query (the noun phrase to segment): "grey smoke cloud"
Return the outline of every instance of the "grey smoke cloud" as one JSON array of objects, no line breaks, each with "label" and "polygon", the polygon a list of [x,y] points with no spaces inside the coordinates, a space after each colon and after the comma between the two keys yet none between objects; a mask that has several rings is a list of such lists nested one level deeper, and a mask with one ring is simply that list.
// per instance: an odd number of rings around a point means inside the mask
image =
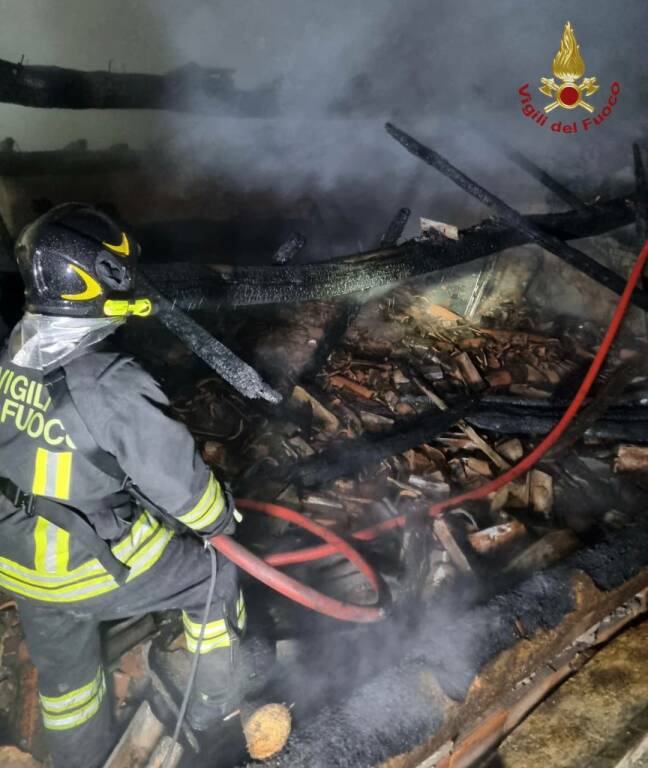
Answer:
[{"label": "grey smoke cloud", "polygon": [[[58,0],[56,4],[41,0],[1,0],[0,54],[3,58],[92,69],[111,67],[116,70],[159,72],[193,61],[203,65],[233,67],[237,84],[247,89],[277,80],[281,114],[270,120],[245,120],[163,112],[44,111],[0,104],[2,127],[24,149],[55,148],[83,135],[94,148],[125,140],[138,147],[152,146],[176,152],[183,175],[227,174],[243,188],[268,187],[282,194],[322,195],[348,217],[366,221],[359,238],[369,238],[401,204],[414,207],[414,213],[466,224],[485,212],[434,172],[408,156],[382,130],[388,118],[448,155],[451,160],[505,197],[515,181],[515,205],[544,201],[545,192],[479,139],[485,127],[513,143],[559,177],[590,176],[589,193],[597,191],[602,180],[630,161],[629,143],[644,131],[648,82],[642,50],[648,7],[643,0],[628,0],[615,6],[605,0],[545,0],[541,2],[462,0],[332,0],[253,0],[202,2],[195,0]],[[598,77],[602,89],[592,100],[599,109],[613,79],[622,83],[622,94],[613,115],[601,128],[576,136],[555,136],[522,116],[516,88],[528,81],[538,107],[545,101],[537,91],[540,76],[549,76],[565,20],[571,20],[589,73]]]}]

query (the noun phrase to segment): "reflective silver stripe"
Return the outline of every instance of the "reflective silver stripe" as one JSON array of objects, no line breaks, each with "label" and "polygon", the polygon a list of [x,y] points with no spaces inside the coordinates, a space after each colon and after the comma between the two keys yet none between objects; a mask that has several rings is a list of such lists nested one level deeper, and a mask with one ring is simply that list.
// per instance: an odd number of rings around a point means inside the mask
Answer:
[{"label": "reflective silver stripe", "polygon": [[[203,641],[200,647],[200,655],[205,654],[217,648],[226,648],[231,645],[231,641],[225,619],[220,619],[207,623],[205,626]],[[202,625],[191,621],[187,613],[183,611],[183,620],[187,650],[191,653],[197,653],[198,649],[198,643],[201,631]]]},{"label": "reflective silver stripe", "polygon": [[48,697],[41,694],[40,699],[44,726],[49,730],[66,730],[80,726],[93,717],[99,709],[105,695],[106,686],[103,670],[100,668],[91,682],[79,688],[57,697]]},{"label": "reflective silver stripe", "polygon": [[45,491],[43,495],[56,498],[57,459],[57,455],[54,453],[49,451],[45,451],[47,456],[46,461],[46,468]]},{"label": "reflective silver stripe", "polygon": [[56,575],[55,574],[47,575],[35,570],[27,569],[19,564],[4,558],[0,558],[0,573],[4,571],[15,574],[17,578],[35,585],[49,586],[54,587],[72,583],[98,575],[105,574],[105,570],[97,560],[89,561],[78,568],[71,571],[66,574]]},{"label": "reflective silver stripe", "polygon": [[127,561],[131,570],[128,581],[140,575],[152,567],[158,560],[166,548],[167,544],[174,537],[174,533],[171,529],[162,528],[144,548]]},{"label": "reflective silver stripe", "polygon": [[210,474],[206,489],[197,504],[190,510],[184,514],[178,517],[179,521],[191,528],[195,530],[201,530],[213,524],[223,511],[225,507],[225,501],[220,484],[212,474]]},{"label": "reflective silver stripe", "polygon": [[189,511],[178,517],[180,521],[189,526],[196,520],[201,517],[204,513],[211,505],[216,497],[217,484],[214,475],[210,473],[206,488],[201,497],[195,505]]},{"label": "reflective silver stripe", "polygon": [[[225,619],[219,619],[207,623],[205,626],[204,637],[213,637],[222,634],[223,631],[226,631],[226,624]],[[202,624],[193,622],[189,617],[187,613],[183,611],[183,624],[187,633],[190,634],[197,639],[202,631]]]},{"label": "reflective silver stripe", "polygon": [[[222,637],[210,639],[204,639],[200,647],[200,655],[208,653],[218,648],[229,648],[231,645],[231,640],[229,635],[226,631]],[[197,653],[198,641],[186,635],[186,644],[188,652],[195,654]]]},{"label": "reflective silver stripe", "polygon": [[161,523],[150,515],[147,511],[142,511],[133,524],[125,537],[112,547],[113,553],[123,562],[141,547],[148,539],[153,534],[161,528]]},{"label": "reflective silver stripe", "polygon": [[[16,594],[49,602],[71,602],[90,598],[110,591],[118,586],[113,578],[95,558],[72,570],[67,570],[67,557],[60,544],[67,544],[67,533],[52,526],[54,534],[46,524],[41,524],[39,530],[43,534],[37,538],[41,547],[35,569],[28,568],[7,558],[0,558],[0,586]],[[131,528],[129,535],[111,548],[117,557],[131,568],[129,580],[140,575],[152,567],[160,558],[175,533],[164,526],[147,512],[142,512]],[[63,534],[66,538],[64,543],[61,538]]]},{"label": "reflective silver stripe", "polygon": [[[200,647],[200,654],[202,655],[218,648],[226,648],[231,646],[231,637],[225,618],[206,623],[203,637],[203,641]],[[192,653],[197,653],[198,645],[202,627],[201,623],[193,622],[184,610],[182,616],[187,650]],[[242,590],[239,594],[236,604],[236,612],[238,629],[243,630],[246,623],[246,609]]]},{"label": "reflective silver stripe", "polygon": [[236,609],[237,613],[237,619],[238,629],[242,630],[246,627],[247,615],[245,603],[242,591],[239,591],[239,597],[237,601]]},{"label": "reflective silver stripe", "polygon": [[45,496],[65,500],[69,500],[73,459],[73,454],[67,451],[52,452],[38,446],[36,453],[32,486],[32,494],[39,496]]},{"label": "reflective silver stripe", "polygon": [[199,531],[204,529],[213,525],[224,510],[224,501],[221,496],[217,499],[215,499],[213,503],[207,511],[196,521],[191,526],[192,528]]},{"label": "reflective silver stripe", "polygon": [[77,585],[58,587],[50,589],[29,585],[0,573],[0,585],[12,592],[20,595],[49,602],[72,602],[96,596],[111,590],[118,586],[117,582],[108,574],[90,582],[83,582]]},{"label": "reflective silver stripe", "polygon": [[53,524],[48,524],[46,531],[46,542],[45,563],[46,571],[53,574],[57,574],[57,538],[58,530]]},{"label": "reflective silver stripe", "polygon": [[39,696],[42,707],[51,713],[58,713],[78,707],[95,697],[100,690],[102,686],[104,678],[103,669],[99,667],[93,679],[88,683],[67,693],[54,697],[46,696],[40,693]]}]

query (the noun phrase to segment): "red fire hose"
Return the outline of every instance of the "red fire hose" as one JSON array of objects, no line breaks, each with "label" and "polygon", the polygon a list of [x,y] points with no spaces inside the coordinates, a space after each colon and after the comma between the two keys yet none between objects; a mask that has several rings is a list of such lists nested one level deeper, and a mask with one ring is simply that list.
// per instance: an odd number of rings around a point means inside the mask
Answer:
[{"label": "red fire hose", "polygon": [[[383,610],[379,605],[363,606],[343,602],[325,595],[281,572],[245,548],[232,538],[225,536],[216,536],[210,541],[225,556],[256,578],[290,599],[314,610],[341,620],[366,623],[375,621],[383,617]],[[287,521],[307,530],[325,540],[333,552],[342,554],[357,567],[374,589],[376,595],[380,596],[380,583],[375,571],[355,549],[339,535],[297,512],[277,505],[244,499],[237,500],[237,507],[258,511]]]},{"label": "red fire hose", "polygon": [[[378,595],[379,581],[371,566],[341,537],[297,512],[280,506],[239,498],[237,507],[259,511],[295,524],[324,539],[325,544],[293,551],[271,555],[262,560],[230,538],[223,536],[214,537],[211,542],[218,550],[244,570],[285,596],[311,609],[344,621],[371,622],[382,618],[384,611],[378,606],[361,606],[342,602],[326,596],[279,571],[276,567],[313,561],[335,554],[343,554],[361,570]],[[466,501],[483,499],[531,469],[560,438],[582,405],[603,365],[629,306],[630,299],[648,259],[648,241],[645,242],[635,263],[602,342],[574,398],[557,424],[541,442],[516,465],[497,478],[475,489],[452,497],[431,506],[427,513],[436,518],[444,511]],[[404,525],[406,518],[402,515],[373,526],[354,532],[352,538],[362,541],[372,540],[382,533]]]}]

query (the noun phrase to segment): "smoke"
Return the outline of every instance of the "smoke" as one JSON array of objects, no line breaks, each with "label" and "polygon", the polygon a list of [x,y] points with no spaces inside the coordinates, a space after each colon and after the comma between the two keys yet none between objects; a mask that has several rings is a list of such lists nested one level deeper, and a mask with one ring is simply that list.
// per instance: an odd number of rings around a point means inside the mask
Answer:
[{"label": "smoke", "polygon": [[[347,220],[346,230],[357,230],[356,245],[373,246],[395,210],[406,204],[415,210],[408,234],[414,233],[418,214],[463,225],[484,216],[484,209],[396,145],[383,131],[384,120],[391,120],[440,151],[475,178],[522,209],[543,204],[547,194],[482,138],[487,131],[514,145],[564,181],[574,181],[586,196],[599,193],[603,180],[630,163],[630,142],[643,134],[646,82],[641,39],[648,8],[641,0],[629,0],[611,18],[607,1],[576,0],[567,7],[559,0],[522,4],[517,1],[443,0],[332,0],[322,3],[287,0],[245,0],[239,3],[168,0],[118,0],[108,6],[98,0],[61,0],[55,7],[41,0],[16,5],[3,1],[3,57],[18,60],[24,54],[29,62],[92,69],[163,72],[188,63],[233,68],[236,86],[248,90],[275,82],[279,109],[277,115],[263,120],[161,112],[47,112],[0,105],[4,124],[22,149],[55,148],[83,135],[94,148],[122,141],[172,155],[184,179],[221,178],[242,191],[264,189],[289,200],[304,194],[317,200],[327,221]],[[615,79],[623,92],[614,113],[602,126],[577,136],[555,135],[522,116],[517,89],[527,81],[539,107],[545,100],[537,90],[541,76],[552,76],[551,65],[566,20],[572,21],[588,75],[597,77],[602,89],[592,100],[600,110]]]},{"label": "smoke", "polygon": [[[383,0],[303,4],[295,0],[253,1],[234,5],[202,4],[190,10],[173,3],[164,6],[168,44],[175,60],[235,66],[237,85],[249,87],[278,82],[279,115],[267,121],[164,115],[159,126],[169,136],[168,148],[179,154],[188,173],[226,173],[244,187],[265,187],[288,197],[305,194],[322,199],[352,220],[363,245],[368,246],[401,204],[415,209],[408,235],[412,234],[419,214],[464,225],[484,216],[484,209],[431,170],[409,156],[384,133],[383,124],[388,118],[436,148],[467,172],[520,208],[542,205],[547,194],[482,137],[488,132],[524,151],[538,163],[587,195],[597,194],[606,178],[630,163],[630,142],[641,135],[644,113],[640,25],[648,10],[638,2],[626,4],[612,24],[606,3],[573,2],[568,10],[559,0],[524,6],[514,0],[496,3],[408,0],[396,4]],[[622,83],[622,97],[612,117],[601,127],[578,136],[556,135],[523,117],[517,89],[528,81],[538,107],[546,102],[538,90],[540,76],[552,76],[551,66],[567,16],[572,22],[589,75],[597,76],[602,89],[592,101],[602,109],[613,81]]]}]

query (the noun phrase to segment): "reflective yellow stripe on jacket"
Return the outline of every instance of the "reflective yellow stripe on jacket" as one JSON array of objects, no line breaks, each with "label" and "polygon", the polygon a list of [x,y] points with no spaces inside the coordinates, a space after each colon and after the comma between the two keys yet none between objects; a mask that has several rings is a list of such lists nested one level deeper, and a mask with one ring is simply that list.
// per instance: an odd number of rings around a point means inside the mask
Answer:
[{"label": "reflective yellow stripe on jacket", "polygon": [[37,448],[32,489],[32,493],[37,496],[47,496],[51,498],[62,500],[69,500],[72,472],[73,452],[52,452],[39,447]]},{"label": "reflective yellow stripe on jacket", "polygon": [[197,503],[189,511],[178,517],[179,521],[196,531],[203,530],[213,525],[224,510],[225,506],[225,499],[220,484],[211,473],[206,489]]},{"label": "reflective yellow stripe on jacket", "polygon": [[[4,557],[0,557],[0,586],[19,595],[48,602],[70,602],[88,599],[115,589],[118,584],[96,558],[92,559],[73,569],[69,569],[69,533],[59,528],[43,518],[37,516],[34,533],[34,568],[27,567]],[[129,581],[145,572],[158,561],[173,535],[173,531],[164,526],[146,511],[142,511],[124,538],[111,548],[118,560],[130,567]]]},{"label": "reflective yellow stripe on jacket", "polygon": [[92,681],[77,689],[56,697],[50,697],[39,694],[44,727],[49,730],[66,730],[80,726],[92,718],[98,711],[105,695],[106,687],[104,673],[100,666]]}]

